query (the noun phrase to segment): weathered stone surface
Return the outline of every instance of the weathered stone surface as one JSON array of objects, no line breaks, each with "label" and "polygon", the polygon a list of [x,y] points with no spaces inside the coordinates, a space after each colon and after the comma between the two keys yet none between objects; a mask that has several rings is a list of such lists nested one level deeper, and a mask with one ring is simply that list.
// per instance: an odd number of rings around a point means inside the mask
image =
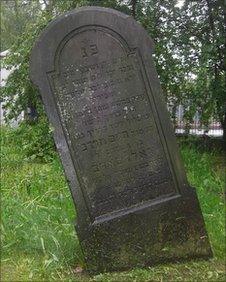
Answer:
[{"label": "weathered stone surface", "polygon": [[95,7],[78,9],[63,15],[52,22],[40,36],[33,50],[31,60],[31,79],[40,90],[49,119],[54,129],[54,139],[61,158],[77,210],[77,219],[76,228],[84,254],[88,269],[92,271],[100,271],[124,269],[136,266],[150,265],[161,262],[198,257],[210,257],[211,251],[195,190],[188,185],[184,169],[179,156],[173,131],[162,95],[152,58],[153,44],[145,30],[130,17],[113,10]]}]

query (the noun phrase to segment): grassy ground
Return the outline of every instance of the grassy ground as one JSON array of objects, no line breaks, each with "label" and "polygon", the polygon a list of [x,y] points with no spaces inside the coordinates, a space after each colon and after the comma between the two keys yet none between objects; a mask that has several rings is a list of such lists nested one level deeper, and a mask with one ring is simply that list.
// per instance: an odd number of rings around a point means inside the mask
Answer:
[{"label": "grassy ground", "polygon": [[23,150],[19,144],[14,132],[3,129],[2,134],[3,139],[2,146],[2,187],[1,208],[2,212],[1,229],[2,240],[1,265],[1,281],[49,281],[53,280],[60,281],[225,281],[224,256],[225,251],[224,240],[224,205],[223,194],[224,176],[222,156],[219,152],[199,152],[193,147],[183,146],[181,150],[190,182],[197,190],[214,254],[214,259],[207,261],[191,261],[186,263],[170,264],[143,269],[136,269],[126,272],[97,275],[93,277],[88,276],[84,271],[80,271],[84,266],[81,252],[74,228],[74,220],[75,212],[69,192],[58,157],[54,157],[50,163],[41,163],[26,160]]}]

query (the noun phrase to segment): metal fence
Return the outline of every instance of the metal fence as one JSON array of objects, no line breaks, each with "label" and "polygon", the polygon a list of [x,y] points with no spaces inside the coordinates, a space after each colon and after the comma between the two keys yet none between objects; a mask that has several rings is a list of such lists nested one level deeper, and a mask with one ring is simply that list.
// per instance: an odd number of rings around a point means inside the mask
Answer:
[{"label": "metal fence", "polygon": [[[206,135],[210,136],[219,137],[223,136],[223,130],[221,126],[220,122],[212,118],[207,125],[201,122],[201,116],[199,112],[197,110],[191,122],[189,122],[185,119],[185,115],[184,106],[180,104],[176,107],[175,108],[173,104],[168,104],[167,106],[169,111],[174,118],[174,120],[172,117],[172,121],[174,125],[175,131],[176,134],[180,134],[182,135],[184,134],[189,135],[187,134],[194,135]],[[174,110],[174,114],[172,114],[173,112]]]},{"label": "metal fence", "polygon": [[188,124],[188,123],[182,120],[179,120],[175,122],[175,133],[177,134],[181,134],[200,135],[206,135],[210,136],[219,137],[223,136],[223,130],[220,123],[217,121],[213,120],[207,125],[209,126],[204,125],[198,121],[193,121],[193,122]]}]

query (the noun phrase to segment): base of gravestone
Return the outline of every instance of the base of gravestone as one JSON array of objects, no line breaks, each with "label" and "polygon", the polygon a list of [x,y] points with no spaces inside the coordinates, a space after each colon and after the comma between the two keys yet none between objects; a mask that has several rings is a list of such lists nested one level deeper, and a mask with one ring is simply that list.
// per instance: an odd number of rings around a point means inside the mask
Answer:
[{"label": "base of gravestone", "polygon": [[[145,267],[170,262],[179,262],[200,258],[207,259],[213,256],[209,243],[198,201],[194,189],[190,187],[187,195],[182,197],[178,196],[172,197],[171,201],[167,200],[163,205],[162,201],[156,204],[150,205],[142,209],[136,208],[131,211],[120,213],[118,217],[106,218],[101,218],[99,222],[97,221],[91,226],[85,240],[81,241],[81,245],[84,251],[84,255],[88,271],[91,273],[96,273],[127,270],[136,267]],[[159,208],[160,206],[164,211],[162,214]],[[79,225],[75,228],[79,233]]]}]

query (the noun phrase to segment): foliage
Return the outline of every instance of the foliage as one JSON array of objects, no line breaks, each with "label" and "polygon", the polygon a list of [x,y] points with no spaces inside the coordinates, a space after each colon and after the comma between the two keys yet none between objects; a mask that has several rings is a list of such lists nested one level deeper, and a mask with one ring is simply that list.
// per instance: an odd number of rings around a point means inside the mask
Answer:
[{"label": "foliage", "polygon": [[11,49],[11,54],[3,61],[3,65],[8,69],[13,70],[8,79],[6,85],[2,90],[2,98],[5,103],[4,108],[8,110],[6,120],[8,119],[17,118],[22,111],[27,111],[27,107],[31,102],[39,111],[40,115],[44,114],[43,113],[42,107],[38,92],[34,87],[31,82],[29,78],[29,65],[30,53],[33,45],[36,39],[40,33],[50,20],[51,19],[46,13],[45,17],[41,15],[36,22],[29,25],[24,33],[23,32]]},{"label": "foliage", "polygon": [[47,118],[43,117],[41,117],[38,123],[33,124],[21,123],[20,127],[14,132],[14,137],[20,140],[21,147],[22,147],[26,158],[30,160],[35,159],[37,159],[41,161],[48,161],[52,159],[52,158],[55,154],[55,148],[53,140],[52,135],[51,129],[49,128]]},{"label": "foliage", "polygon": [[13,130],[2,128],[2,135],[2,209],[1,234],[2,249],[1,253],[2,281],[109,281],[224,281],[225,276],[224,257],[225,252],[224,239],[225,226],[223,189],[224,183],[224,170],[222,153],[208,151],[201,153],[194,147],[181,146],[181,151],[191,185],[196,187],[211,243],[214,251],[214,259],[207,261],[200,260],[183,263],[162,265],[144,269],[135,269],[130,271],[98,275],[91,277],[84,272],[78,273],[79,268],[84,267],[81,252],[74,228],[74,210],[71,196],[68,189],[59,160],[56,154],[50,163],[38,163],[24,160],[24,150],[20,142],[21,135],[16,139]]},{"label": "foliage", "polygon": [[225,40],[226,36],[224,27],[226,18],[223,1],[210,0],[192,1],[185,1],[184,5],[180,8],[176,5],[177,1],[154,0],[150,1],[145,1],[145,9],[140,17],[141,22],[151,35],[155,42],[155,55],[157,70],[159,74],[164,94],[165,94],[168,104],[173,106],[171,114],[175,118],[176,105],[183,104],[185,111],[185,118],[188,122],[192,122],[195,112],[198,111],[200,115],[202,123],[209,124],[210,118],[215,118],[221,122],[223,129],[226,125],[225,115],[226,109],[226,91],[225,78],[226,62],[225,58],[226,50]]},{"label": "foliage", "polygon": [[[2,99],[5,103],[4,107],[7,111],[7,119],[17,118],[21,111],[27,112],[28,108],[34,108],[40,118],[44,115],[42,104],[38,91],[34,88],[29,79],[29,63],[30,53],[35,41],[41,32],[52,19],[63,12],[85,5],[99,5],[114,8],[129,14],[135,12],[136,19],[142,23],[155,42],[155,58],[157,69],[166,99],[171,108],[171,116],[175,121],[176,106],[180,104],[184,105],[187,124],[192,121],[196,111],[200,113],[201,120],[204,124],[208,124],[210,119],[214,117],[220,121],[226,134],[226,117],[225,112],[226,108],[225,75],[225,32],[224,25],[225,17],[223,0],[215,0],[187,1],[180,9],[177,5],[177,0],[170,1],[164,0],[139,0],[135,1],[109,0],[72,0],[68,1],[60,0],[45,0],[42,4],[42,9],[38,10],[36,19],[25,26],[23,32],[18,38],[10,49],[11,53],[4,61],[2,65],[14,70],[10,76],[5,86],[2,90]],[[25,5],[27,10],[36,11],[33,6]],[[13,0],[20,4],[30,2],[25,0]],[[7,11],[2,13],[7,17]],[[25,115],[29,121],[29,114]]]},{"label": "foliage", "polygon": [[224,1],[216,0],[186,1],[181,11],[180,35],[181,33],[183,35],[179,41],[180,47],[186,50],[185,57],[187,73],[191,75],[195,76],[195,83],[190,87],[191,91],[188,96],[188,99],[191,100],[191,106],[196,108],[201,114],[201,118],[203,122],[208,124],[208,120],[212,117],[217,118],[221,123],[224,129],[226,125],[226,86],[225,82],[226,60],[226,32],[226,18],[225,9],[226,7]]},{"label": "foliage", "polygon": [[180,9],[176,5],[177,1],[164,1],[155,0],[151,1],[145,1],[146,4],[142,14],[140,14],[140,20],[145,28],[154,40],[155,46],[155,51],[154,56],[156,64],[157,70],[165,97],[168,104],[172,109],[171,114],[173,119],[175,119],[176,107],[180,104],[185,105],[186,101],[181,97],[184,93],[184,87],[186,83],[185,69],[184,69],[182,49],[177,43],[180,36],[178,25],[180,18]]},{"label": "foliage", "polygon": [[16,140],[17,144],[23,152],[24,160],[30,161],[36,159],[37,161],[46,162],[51,161],[56,154],[51,129],[49,128],[47,118],[44,116],[40,118],[39,123],[29,124],[25,122],[22,122],[19,127],[11,131],[7,131],[6,138],[10,141],[9,144],[13,143],[13,140]]},{"label": "foliage", "polygon": [[9,0],[2,0],[1,3],[1,51],[7,50],[16,41],[23,31],[27,24],[29,24],[40,14],[41,8],[41,3],[38,1],[31,1]]}]

